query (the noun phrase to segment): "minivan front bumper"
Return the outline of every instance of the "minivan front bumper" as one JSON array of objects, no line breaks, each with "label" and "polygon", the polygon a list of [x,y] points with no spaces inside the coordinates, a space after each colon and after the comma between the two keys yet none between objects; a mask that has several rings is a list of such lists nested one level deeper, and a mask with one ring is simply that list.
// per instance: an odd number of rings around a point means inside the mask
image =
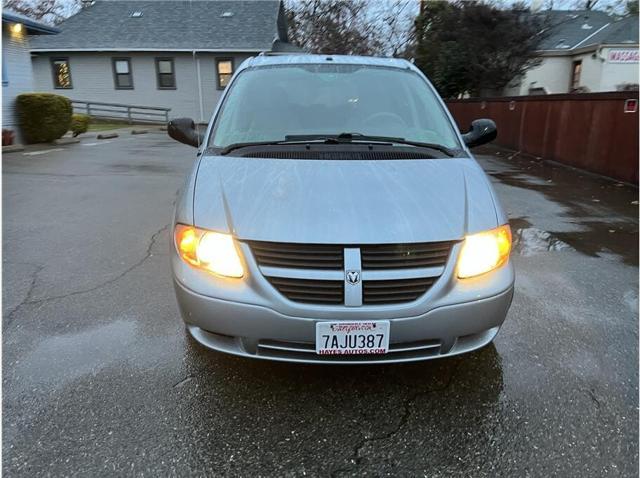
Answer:
[{"label": "minivan front bumper", "polygon": [[[390,345],[388,354],[377,356],[321,356],[315,354],[315,323],[320,319],[285,315],[268,307],[218,299],[201,295],[189,289],[176,280],[174,284],[181,313],[193,338],[201,344],[212,349],[240,356],[292,362],[317,363],[385,363],[406,362],[458,355],[483,347],[493,340],[505,318],[513,296],[512,281],[506,290],[495,295],[465,302],[438,307],[418,316],[390,318]],[[512,266],[508,264],[510,272],[513,278]],[[339,315],[332,320],[342,320]],[[364,313],[360,320],[366,320]]]}]

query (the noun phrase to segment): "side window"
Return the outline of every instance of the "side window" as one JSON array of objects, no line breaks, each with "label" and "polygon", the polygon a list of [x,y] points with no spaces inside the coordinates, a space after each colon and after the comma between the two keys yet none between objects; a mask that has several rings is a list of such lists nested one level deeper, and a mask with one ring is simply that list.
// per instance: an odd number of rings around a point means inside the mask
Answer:
[{"label": "side window", "polygon": [[54,88],[59,89],[71,89],[72,87],[71,74],[69,60],[68,58],[52,58],[51,60],[53,79]]},{"label": "side window", "polygon": [[216,59],[217,73],[217,83],[218,89],[224,89],[228,84],[233,74],[233,59],[226,58],[226,59]]},{"label": "side window", "polygon": [[174,58],[156,58],[156,63],[157,85],[158,89],[175,89],[176,87],[175,71],[174,66]]},{"label": "side window", "polygon": [[113,65],[114,81],[114,85],[116,89],[133,89],[133,83],[131,65],[130,58],[113,58],[112,61]]}]

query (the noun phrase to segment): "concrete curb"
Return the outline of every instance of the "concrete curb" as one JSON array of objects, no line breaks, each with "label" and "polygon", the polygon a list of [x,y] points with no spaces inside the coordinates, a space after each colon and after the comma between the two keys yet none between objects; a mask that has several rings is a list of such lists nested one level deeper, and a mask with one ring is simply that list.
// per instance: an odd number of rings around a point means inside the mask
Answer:
[{"label": "concrete curb", "polygon": [[64,137],[54,140],[52,143],[56,145],[60,145],[75,144],[80,142],[80,139],[75,138],[71,137]]},{"label": "concrete curb", "polygon": [[99,134],[97,135],[97,139],[110,139],[119,137],[119,135],[115,133],[110,133],[106,134]]},{"label": "concrete curb", "polygon": [[131,132],[132,135],[147,134],[148,132],[148,130],[140,130],[135,129],[131,130]]},{"label": "concrete curb", "polygon": [[24,151],[24,146],[19,144],[14,144],[16,145],[11,145],[3,146],[2,149],[2,153],[6,153],[19,152]]}]

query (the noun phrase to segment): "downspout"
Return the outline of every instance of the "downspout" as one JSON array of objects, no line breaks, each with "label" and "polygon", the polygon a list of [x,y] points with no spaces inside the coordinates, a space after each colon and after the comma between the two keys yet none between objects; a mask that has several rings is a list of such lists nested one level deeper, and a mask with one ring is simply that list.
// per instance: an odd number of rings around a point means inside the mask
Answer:
[{"label": "downspout", "polygon": [[202,84],[200,63],[199,58],[196,54],[196,50],[193,50],[192,53],[196,70],[197,81],[198,85],[199,107],[200,116],[199,117],[199,122],[202,123],[204,122],[204,114],[203,97]]}]

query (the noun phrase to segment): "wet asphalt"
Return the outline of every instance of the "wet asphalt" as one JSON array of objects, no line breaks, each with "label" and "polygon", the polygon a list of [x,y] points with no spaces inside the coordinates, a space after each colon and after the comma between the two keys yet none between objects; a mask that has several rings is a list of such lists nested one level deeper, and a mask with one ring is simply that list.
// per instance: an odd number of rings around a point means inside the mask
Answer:
[{"label": "wet asphalt", "polygon": [[638,472],[638,189],[578,171],[493,149],[483,149],[479,157],[509,215],[515,238],[516,293],[508,318],[494,344],[466,356],[407,365],[333,367],[292,365],[239,359],[204,350],[184,335],[169,276],[168,254],[172,205],[196,151],[156,133],[104,141],[91,140],[35,155],[8,154],[3,157],[3,471],[6,476],[295,476],[636,476]]}]

